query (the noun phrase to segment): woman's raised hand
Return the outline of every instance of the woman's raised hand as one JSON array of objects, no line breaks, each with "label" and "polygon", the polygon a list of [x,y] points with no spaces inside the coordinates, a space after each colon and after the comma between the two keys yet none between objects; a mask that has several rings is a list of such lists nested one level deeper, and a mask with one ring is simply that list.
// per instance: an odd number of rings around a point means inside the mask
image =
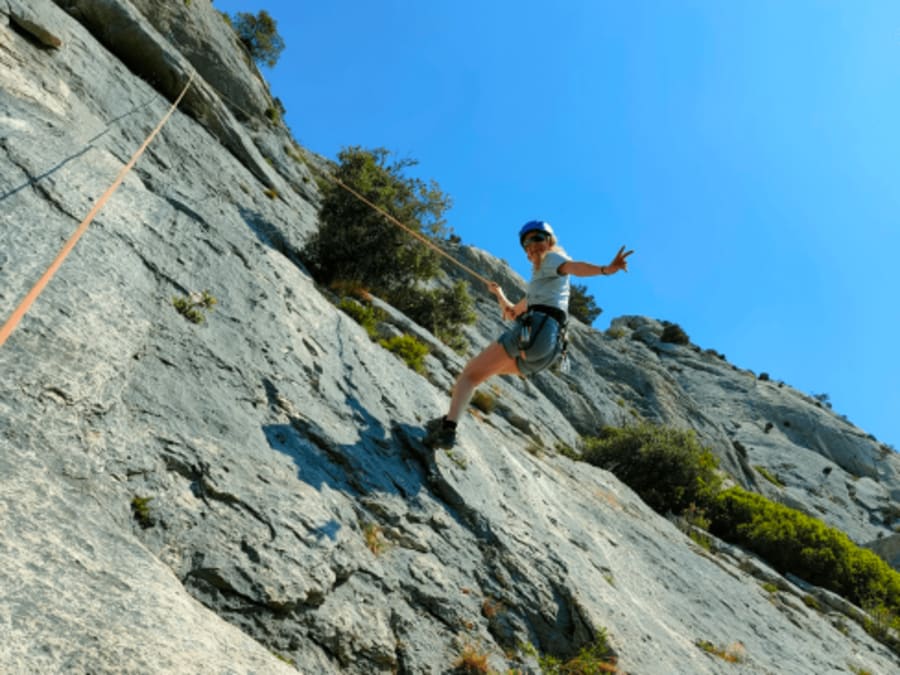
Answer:
[{"label": "woman's raised hand", "polygon": [[634,250],[625,251],[625,246],[623,245],[619,250],[613,260],[606,268],[616,272],[620,270],[628,272],[627,261],[627,257],[633,254]]}]

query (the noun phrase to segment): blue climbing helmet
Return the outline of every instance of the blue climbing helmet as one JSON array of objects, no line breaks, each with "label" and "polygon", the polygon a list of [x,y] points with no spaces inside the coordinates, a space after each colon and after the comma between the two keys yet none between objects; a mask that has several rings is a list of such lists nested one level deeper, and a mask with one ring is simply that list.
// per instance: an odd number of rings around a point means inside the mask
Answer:
[{"label": "blue climbing helmet", "polygon": [[520,245],[524,242],[526,235],[532,232],[543,232],[551,236],[555,237],[555,234],[549,223],[542,221],[533,220],[528,222],[520,229],[519,233]]}]

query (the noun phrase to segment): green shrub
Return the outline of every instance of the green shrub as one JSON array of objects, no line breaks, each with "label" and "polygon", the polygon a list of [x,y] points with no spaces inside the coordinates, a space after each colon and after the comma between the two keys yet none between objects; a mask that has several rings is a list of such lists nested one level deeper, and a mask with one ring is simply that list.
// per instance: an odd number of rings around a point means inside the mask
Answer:
[{"label": "green shrub", "polygon": [[421,374],[424,374],[425,368],[424,360],[429,351],[427,346],[411,335],[405,334],[404,335],[396,336],[386,340],[380,340],[379,342],[383,347],[396,354],[412,369]]},{"label": "green shrub", "polygon": [[[386,298],[437,275],[440,269],[438,254],[385,218],[377,211],[338,185],[326,182],[320,214],[320,229],[310,237],[303,251],[310,268],[320,283],[329,284],[334,278],[355,278],[364,283],[378,295]],[[417,163],[411,160],[391,161],[389,151],[382,148],[368,150],[358,147],[342,149],[338,156],[340,164],[334,171],[334,177],[414,231],[434,236],[444,230],[443,215],[451,200],[433,184],[429,186],[419,180],[403,177],[403,170]]]},{"label": "green shrub", "polygon": [[735,643],[726,648],[718,646],[707,640],[697,639],[694,644],[707,653],[714,655],[730,663],[740,663],[745,660],[743,644],[739,643]]},{"label": "green shrub", "polygon": [[749,549],[760,555],[781,573],[792,573],[812,584],[824,587],[861,606],[867,604],[882,605],[895,612],[900,611],[900,575],[872,551],[857,546],[842,532],[798,511],[737,487],[721,492],[713,502],[710,511],[713,534]]},{"label": "green shrub", "polygon": [[486,392],[481,389],[477,389],[472,397],[471,402],[474,407],[487,414],[491,413],[496,408],[497,402],[497,398],[492,394]]},{"label": "green shrub", "polygon": [[662,342],[672,343],[682,345],[688,345],[690,342],[689,337],[683,329],[677,324],[668,322],[664,322],[664,329],[660,338]]},{"label": "green shrub", "polygon": [[239,11],[233,18],[231,24],[237,34],[239,39],[255,62],[259,64],[264,64],[271,68],[275,66],[285,46],[284,40],[277,31],[277,23],[266,10],[261,10],[255,15]]},{"label": "green shrub", "polygon": [[211,311],[217,301],[208,291],[198,292],[192,292],[186,297],[173,296],[172,303],[175,309],[187,319],[193,323],[199,324],[205,322],[205,315],[204,310]]},{"label": "green shrub", "polygon": [[671,512],[679,515],[693,504],[701,507],[710,502],[721,487],[721,479],[717,472],[718,462],[711,452],[700,445],[693,431],[684,431],[662,427],[645,422],[633,427],[622,428],[604,427],[597,438],[585,438],[584,459],[590,463],[609,470],[638,493],[645,503],[660,514]]},{"label": "green shrub", "polygon": [[[272,124],[276,125],[281,124],[286,112],[283,102],[277,96],[273,100],[273,105],[266,108],[264,113],[266,117]],[[287,155],[292,155],[288,149]]]},{"label": "green shrub", "polygon": [[131,502],[131,508],[133,516],[142,529],[147,529],[153,525],[153,520],[149,505],[153,498],[151,497],[145,497],[135,496]]},{"label": "green shrub", "polygon": [[608,639],[604,628],[600,628],[594,642],[583,647],[577,656],[564,662],[554,656],[548,655],[539,656],[538,660],[542,671],[545,675],[599,675],[603,673],[618,673],[616,666],[617,658],[614,651],[608,643]]},{"label": "green shrub", "polygon": [[754,465],[754,469],[768,481],[774,485],[780,488],[784,488],[785,484],[775,475],[768,471],[767,468],[761,465]]},{"label": "green shrub", "polygon": [[570,295],[568,307],[568,312],[577,319],[590,326],[597,317],[602,313],[602,309],[597,306],[594,297],[589,293],[586,285],[572,283],[570,289]]},{"label": "green shrub", "polygon": [[[326,181],[321,184],[323,198],[320,214],[320,227],[308,240],[301,257],[318,282],[327,285],[338,279],[355,279],[458,351],[465,349],[466,345],[460,326],[474,322],[473,302],[463,281],[450,289],[436,290],[427,285],[441,273],[440,255],[339,185]],[[447,230],[443,215],[452,202],[433,181],[429,183],[404,176],[403,171],[417,163],[411,160],[392,161],[387,149],[366,150],[358,147],[344,148],[339,154],[340,165],[334,171],[335,178],[418,234],[428,237],[437,244]]]},{"label": "green shrub", "polygon": [[427,290],[416,288],[408,288],[401,292],[392,294],[390,301],[401,311],[420,325],[428,329],[443,342],[459,353],[464,352],[468,345],[461,329],[463,325],[473,323],[476,318],[473,309],[474,304],[465,282],[460,281],[448,289]]},{"label": "green shrub", "polygon": [[338,307],[352,318],[365,329],[370,338],[375,339],[377,332],[377,324],[386,318],[385,312],[369,304],[357,301],[348,297],[344,297],[339,302]]},{"label": "green shrub", "polygon": [[583,458],[580,452],[571,446],[559,440],[555,445],[554,448],[557,453],[566,457],[574,461],[579,461]]},{"label": "green shrub", "polygon": [[272,651],[271,653],[279,660],[283,662],[292,667],[297,668],[296,661],[282,654]]},{"label": "green shrub", "polygon": [[893,633],[900,633],[900,621],[895,612],[881,604],[875,603],[866,603],[863,608],[867,615],[863,627],[866,632],[880,641],[891,646],[896,651],[900,651],[897,641]]}]

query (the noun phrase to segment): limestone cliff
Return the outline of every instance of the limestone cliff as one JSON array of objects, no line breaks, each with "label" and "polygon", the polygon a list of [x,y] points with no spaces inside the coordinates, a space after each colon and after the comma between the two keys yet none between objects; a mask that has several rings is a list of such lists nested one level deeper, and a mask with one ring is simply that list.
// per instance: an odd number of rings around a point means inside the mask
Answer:
[{"label": "limestone cliff", "polygon": [[[605,333],[573,327],[573,374],[496,381],[497,409],[465,420],[460,451],[426,458],[403,435],[446,407],[448,387],[464,361],[402,315],[390,319],[432,345],[424,377],[375,343],[315,285],[296,254],[316,224],[318,193],[310,164],[318,161],[265,113],[273,104],[266,86],[241,52],[229,28],[206,0],[0,0],[0,316],[5,320],[170,104],[193,69],[199,73],[184,103],[116,193],[0,355],[0,671],[15,673],[275,673],[434,673],[450,671],[467,646],[488,657],[492,669],[540,672],[531,650],[567,658],[606,630],[624,673],[886,673],[898,668],[897,657],[844,615],[855,611],[828,594],[779,577],[762,562],[724,544],[705,552],[608,472],[574,462],[555,450],[604,424],[621,425],[638,418],[696,430],[736,481],[839,526],[859,543],[891,538],[900,510],[900,462],[895,454],[809,396],[731,365],[715,352],[661,342],[662,322],[623,316]],[[512,290],[523,283],[506,265],[482,251],[459,245],[452,252]],[[496,335],[502,325],[488,296],[474,287],[479,318],[468,334],[474,351]],[[200,324],[176,312],[171,299],[205,291],[218,300]],[[741,650],[743,662],[731,664],[697,647],[699,641]],[[822,600],[817,609],[801,601],[809,592]]]}]

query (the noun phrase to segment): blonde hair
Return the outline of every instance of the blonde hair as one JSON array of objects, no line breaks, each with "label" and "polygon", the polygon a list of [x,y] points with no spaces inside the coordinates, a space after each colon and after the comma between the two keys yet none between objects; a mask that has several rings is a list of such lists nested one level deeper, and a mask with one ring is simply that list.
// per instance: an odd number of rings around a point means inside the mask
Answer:
[{"label": "blonde hair", "polygon": [[542,264],[544,259],[549,252],[557,252],[567,256],[565,251],[557,242],[557,240],[554,234],[549,235],[550,246],[536,261],[533,265],[533,272],[537,272]]}]

